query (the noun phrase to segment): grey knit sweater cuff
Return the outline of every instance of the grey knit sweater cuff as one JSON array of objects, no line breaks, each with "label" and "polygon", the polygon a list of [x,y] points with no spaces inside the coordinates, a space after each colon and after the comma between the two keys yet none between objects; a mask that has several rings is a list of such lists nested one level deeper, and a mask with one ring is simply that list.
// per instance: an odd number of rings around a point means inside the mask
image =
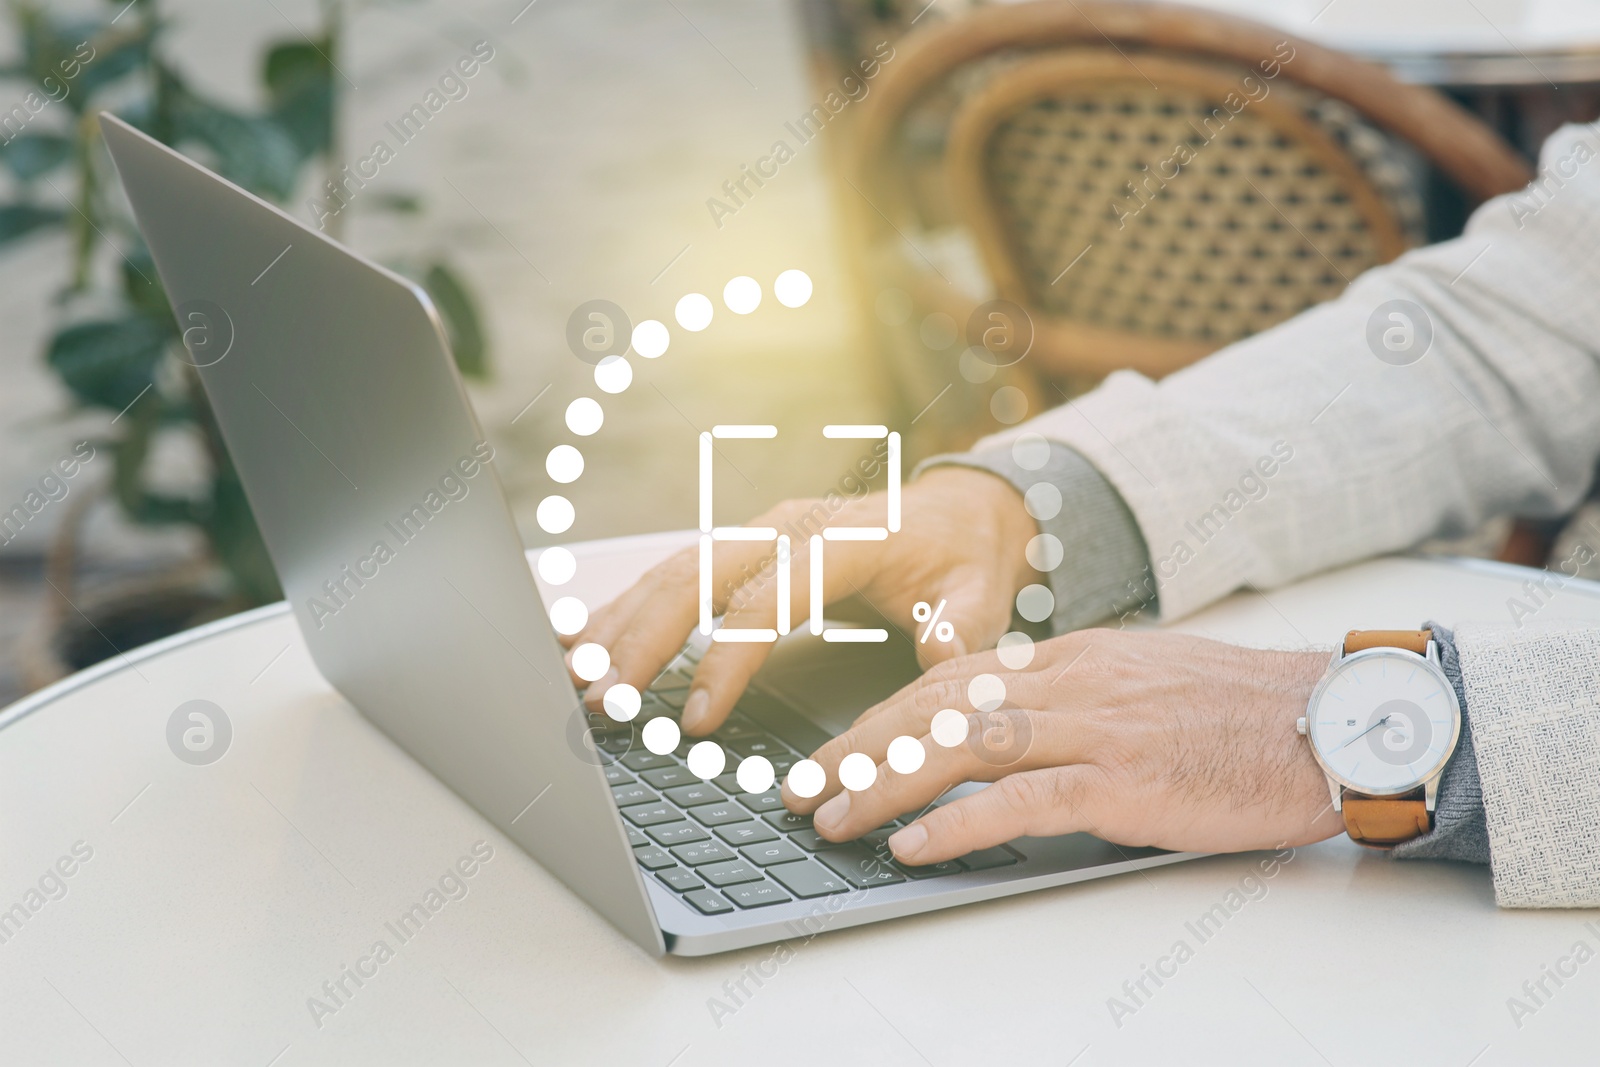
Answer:
[{"label": "grey knit sweater cuff", "polygon": [[1073,449],[1051,441],[1048,459],[1034,470],[1020,466],[1012,448],[1002,447],[971,453],[939,455],[925,461],[916,468],[913,478],[934,465],[958,465],[986,471],[1004,478],[1021,493],[1042,534],[1054,536],[1060,542],[1060,563],[1046,575],[1055,602],[1050,627],[1058,634],[1155,607],[1156,599],[1145,541],[1134,518],[1121,496],[1089,461]]},{"label": "grey knit sweater cuff", "polygon": [[1425,835],[1395,847],[1390,854],[1397,859],[1438,859],[1488,864],[1490,857],[1484,805],[1459,660],[1452,632],[1430,621],[1444,671],[1456,691],[1462,714],[1462,727],[1456,750],[1444,769],[1438,790],[1434,829]]}]

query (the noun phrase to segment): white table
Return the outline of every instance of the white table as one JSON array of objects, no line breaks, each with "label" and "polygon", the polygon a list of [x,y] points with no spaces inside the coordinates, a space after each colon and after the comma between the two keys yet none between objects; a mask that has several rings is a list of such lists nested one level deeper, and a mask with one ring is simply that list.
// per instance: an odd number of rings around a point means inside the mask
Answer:
[{"label": "white table", "polygon": [[[179,636],[79,675],[0,714],[0,908],[8,908],[75,846],[93,854],[0,945],[0,1064],[31,1064],[608,1064],[649,1067],[711,1063],[875,1064],[1078,1063],[1477,1064],[1592,1062],[1593,1008],[1600,963],[1589,964],[1517,1030],[1505,1002],[1581,938],[1598,947],[1594,913],[1496,911],[1487,870],[1444,864],[1395,864],[1341,840],[1301,849],[1203,944],[1186,928],[1257,868],[1261,855],[1220,857],[832,934],[801,944],[718,1026],[708,1001],[773,955],[770,947],[696,960],[647,958],[369,725],[316,675],[287,610],[279,604]],[[1525,573],[1491,564],[1385,560],[1224,603],[1181,627],[1267,646],[1331,642],[1348,626],[1413,626],[1423,619],[1502,618]],[[580,592],[593,603],[681,541],[680,534],[580,545]],[[176,706],[200,698],[223,707],[234,728],[227,754],[208,766],[188,765],[169,751],[165,727]],[[480,840],[494,856],[403,945],[385,927]],[[395,951],[339,1008],[316,1024],[306,1001],[383,938]],[[1183,938],[1193,955],[1118,1028],[1106,1004]],[[1571,586],[1540,615],[1600,620],[1600,586]]]}]

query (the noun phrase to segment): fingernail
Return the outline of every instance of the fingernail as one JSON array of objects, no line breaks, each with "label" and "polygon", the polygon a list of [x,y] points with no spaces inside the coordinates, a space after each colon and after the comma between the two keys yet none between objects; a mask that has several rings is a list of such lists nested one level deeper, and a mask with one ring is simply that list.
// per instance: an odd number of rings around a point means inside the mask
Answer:
[{"label": "fingernail", "polygon": [[708,711],[710,700],[709,691],[702,689],[695,689],[687,698],[683,711],[681,723],[683,730],[693,733],[699,731]]},{"label": "fingernail", "polygon": [[814,815],[814,821],[823,824],[830,829],[837,827],[844,819],[848,813],[850,806],[850,796],[848,791],[844,791],[832,798],[817,809]]},{"label": "fingernail", "polygon": [[897,859],[914,859],[923,849],[927,842],[927,832],[921,824],[914,824],[898,831],[887,840],[890,848]]}]

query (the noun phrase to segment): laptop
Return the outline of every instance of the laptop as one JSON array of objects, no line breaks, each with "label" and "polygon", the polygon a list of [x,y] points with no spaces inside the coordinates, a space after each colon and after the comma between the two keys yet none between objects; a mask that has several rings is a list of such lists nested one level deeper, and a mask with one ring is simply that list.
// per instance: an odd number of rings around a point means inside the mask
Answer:
[{"label": "laptop", "polygon": [[930,868],[898,866],[883,843],[897,822],[843,846],[827,841],[782,806],[776,786],[756,795],[740,789],[731,768],[737,757],[764,754],[779,775],[917,673],[906,643],[871,645],[786,637],[715,739],[730,753],[729,772],[707,782],[688,768],[689,739],[663,755],[640,743],[643,723],[679,713],[702,645],[690,644],[644,695],[639,714],[627,724],[587,710],[575,690],[497,475],[492,453],[460,380],[436,311],[419,286],[365,259],[108,114],[100,115],[104,137],[185,337],[186,358],[195,365],[310,653],[323,676],[372,723],[640,947],[653,954],[703,955],[835,930],[1190,858],[1188,854],[1120,848],[1087,835],[1023,839]]}]

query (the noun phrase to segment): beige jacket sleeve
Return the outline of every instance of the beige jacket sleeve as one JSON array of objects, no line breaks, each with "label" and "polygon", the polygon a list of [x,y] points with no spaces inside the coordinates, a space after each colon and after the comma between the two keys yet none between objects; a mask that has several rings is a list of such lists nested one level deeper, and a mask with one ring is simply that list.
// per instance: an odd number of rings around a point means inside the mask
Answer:
[{"label": "beige jacket sleeve", "polygon": [[1576,506],[1591,484],[1600,442],[1600,129],[1569,125],[1546,143],[1539,180],[1525,192],[1491,201],[1475,212],[1462,238],[1417,250],[1362,275],[1338,298],[1155,383],[1133,372],[1118,372],[1092,393],[979,444],[980,451],[1033,432],[1075,448],[1103,473],[1126,501],[1146,539],[1165,617],[1183,616],[1242,586],[1269,588],[1352,560],[1413,545],[1430,536],[1467,532],[1497,513],[1552,517]]}]

